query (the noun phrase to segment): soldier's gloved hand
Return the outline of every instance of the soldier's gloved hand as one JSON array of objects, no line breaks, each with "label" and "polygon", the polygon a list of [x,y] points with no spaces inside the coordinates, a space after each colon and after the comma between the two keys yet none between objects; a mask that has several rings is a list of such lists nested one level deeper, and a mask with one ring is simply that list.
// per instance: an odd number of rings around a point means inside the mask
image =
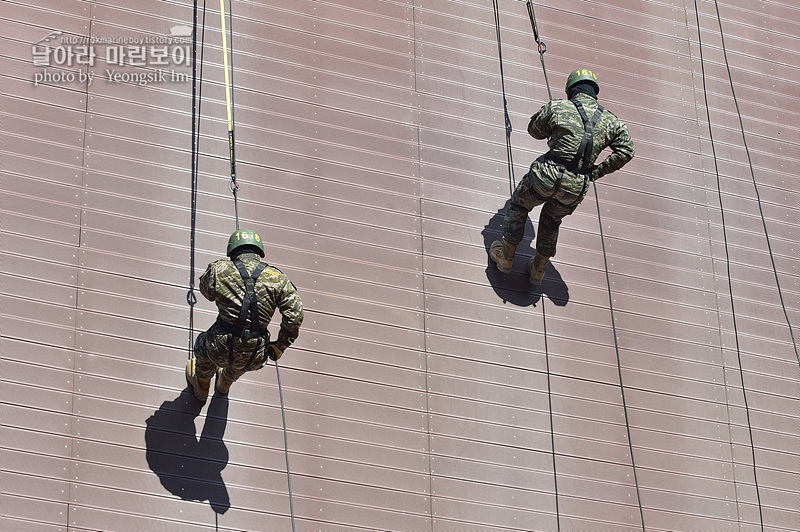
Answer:
[{"label": "soldier's gloved hand", "polygon": [[266,348],[266,354],[271,360],[276,361],[281,358],[282,354],[283,354],[283,350],[279,349],[276,342],[269,342]]}]

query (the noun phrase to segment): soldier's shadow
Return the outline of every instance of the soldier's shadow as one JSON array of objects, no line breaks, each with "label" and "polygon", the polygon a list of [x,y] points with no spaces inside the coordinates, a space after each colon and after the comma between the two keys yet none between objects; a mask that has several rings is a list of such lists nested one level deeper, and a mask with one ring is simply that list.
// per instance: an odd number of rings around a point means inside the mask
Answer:
[{"label": "soldier's shadow", "polygon": [[223,514],[230,508],[230,499],[221,475],[228,462],[229,454],[223,439],[228,414],[228,400],[226,396],[214,395],[209,406],[199,441],[196,435],[195,419],[201,411],[202,404],[195,399],[190,388],[186,388],[174,401],[166,401],[146,422],[145,440],[147,461],[150,468],[158,477],[164,489],[186,501],[209,501],[211,508],[218,514]]},{"label": "soldier's shadow", "polygon": [[[565,306],[569,300],[569,290],[558,271],[552,263],[548,263],[544,279],[541,285],[537,286],[531,285],[528,280],[528,274],[525,268],[529,258],[535,255],[535,250],[533,246],[535,234],[530,218],[526,222],[525,238],[517,249],[513,268],[510,274],[504,274],[498,270],[495,263],[487,256],[487,265],[486,272],[487,278],[495,292],[503,301],[519,306],[536,306],[543,295],[547,296],[553,303],[559,306]],[[504,207],[499,210],[491,219],[482,232],[484,242],[484,246],[487,251],[494,240],[502,240],[502,231],[504,215],[508,206],[508,200]],[[538,215],[538,208],[530,213]]]}]

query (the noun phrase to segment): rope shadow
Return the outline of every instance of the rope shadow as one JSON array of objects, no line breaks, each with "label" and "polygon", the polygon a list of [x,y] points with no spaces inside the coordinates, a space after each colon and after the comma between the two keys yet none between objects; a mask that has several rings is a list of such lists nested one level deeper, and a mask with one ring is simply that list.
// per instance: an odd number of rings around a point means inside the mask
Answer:
[{"label": "rope shadow", "polygon": [[227,466],[229,455],[223,439],[228,413],[228,400],[226,396],[214,395],[209,406],[202,432],[198,441],[194,420],[199,414],[203,405],[195,399],[190,388],[185,388],[176,400],[163,402],[161,406],[146,422],[145,440],[146,446],[146,459],[149,467],[158,477],[163,487],[170,493],[187,501],[208,501],[215,514],[224,514],[230,507],[230,498],[221,475],[222,470]]},{"label": "rope shadow", "polygon": [[[548,297],[556,306],[566,306],[569,300],[569,289],[558,271],[552,263],[548,263],[544,279],[541,285],[537,286],[531,285],[528,281],[528,274],[525,270],[525,265],[530,257],[535,255],[533,244],[535,240],[535,232],[529,218],[526,224],[525,235],[531,234],[531,239],[526,238],[518,247],[514,267],[510,274],[505,274],[499,271],[493,261],[486,255],[487,267],[485,271],[488,279],[495,292],[503,301],[519,306],[536,306],[543,295]],[[509,202],[508,200],[505,205],[492,217],[482,232],[484,243],[484,247],[487,251],[493,241],[502,239],[502,229],[505,215]]]}]

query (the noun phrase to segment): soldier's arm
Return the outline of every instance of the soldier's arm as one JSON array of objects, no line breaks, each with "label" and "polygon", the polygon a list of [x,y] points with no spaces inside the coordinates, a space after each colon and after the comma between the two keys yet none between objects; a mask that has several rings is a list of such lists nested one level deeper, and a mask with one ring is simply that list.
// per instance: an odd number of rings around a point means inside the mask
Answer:
[{"label": "soldier's arm", "polygon": [[200,278],[199,289],[203,296],[210,301],[214,301],[216,294],[216,288],[215,263],[210,263],[205,271]]},{"label": "soldier's arm", "polygon": [[634,157],[635,151],[633,142],[626,126],[620,122],[615,134],[609,146],[611,153],[597,166],[598,178],[622,168],[626,164]]},{"label": "soldier's arm", "polygon": [[284,350],[290,346],[298,336],[300,327],[304,317],[303,305],[299,295],[294,285],[286,278],[278,303],[278,307],[282,317],[279,334],[276,344],[279,349]]},{"label": "soldier's arm", "polygon": [[552,127],[551,125],[553,114],[553,102],[548,102],[535,114],[531,118],[527,130],[531,136],[537,139],[545,139],[549,137],[552,131]]}]

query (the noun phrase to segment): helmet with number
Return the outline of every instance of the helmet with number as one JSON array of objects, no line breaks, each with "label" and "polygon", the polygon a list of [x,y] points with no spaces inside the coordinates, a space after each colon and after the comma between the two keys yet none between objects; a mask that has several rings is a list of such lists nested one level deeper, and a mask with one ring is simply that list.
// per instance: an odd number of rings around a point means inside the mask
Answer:
[{"label": "helmet with number", "polygon": [[588,82],[592,84],[598,94],[600,90],[596,74],[591,70],[584,68],[583,68],[572,71],[568,76],[566,84],[565,92],[569,93],[570,88],[574,85],[580,82]]},{"label": "helmet with number", "polygon": [[260,235],[255,231],[248,229],[240,229],[233,233],[230,237],[227,248],[227,255],[232,258],[237,252],[244,251],[253,251],[263,258],[265,254],[264,249]]}]

